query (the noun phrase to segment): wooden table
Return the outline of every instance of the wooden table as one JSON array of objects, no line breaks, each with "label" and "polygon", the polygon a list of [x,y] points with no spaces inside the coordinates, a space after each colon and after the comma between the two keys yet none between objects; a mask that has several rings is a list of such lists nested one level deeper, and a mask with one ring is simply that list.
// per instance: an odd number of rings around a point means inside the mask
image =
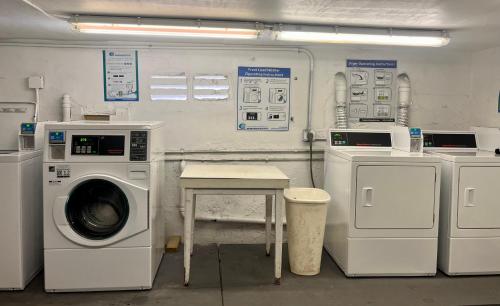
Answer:
[{"label": "wooden table", "polygon": [[289,178],[276,167],[264,165],[230,165],[224,164],[210,165],[201,164],[186,166],[180,177],[180,182],[184,195],[185,216],[184,221],[184,259],[185,277],[184,282],[187,287],[189,283],[190,269],[190,260],[193,250],[193,242],[196,201],[196,195],[266,195],[266,214],[265,218],[266,240],[266,254],[270,255],[270,239],[272,220],[272,204],[274,196],[275,208],[275,283],[280,284],[281,278],[282,256],[284,189],[289,187]]}]

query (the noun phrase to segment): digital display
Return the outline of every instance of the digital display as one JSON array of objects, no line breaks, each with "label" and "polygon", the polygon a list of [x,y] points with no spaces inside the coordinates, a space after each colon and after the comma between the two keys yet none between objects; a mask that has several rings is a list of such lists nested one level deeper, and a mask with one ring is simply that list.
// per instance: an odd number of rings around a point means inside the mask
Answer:
[{"label": "digital display", "polygon": [[65,142],[65,133],[61,131],[50,131],[49,134],[49,143],[52,144],[64,144]]},{"label": "digital display", "polygon": [[35,132],[36,127],[36,123],[21,123],[21,134],[34,134]]},{"label": "digital display", "polygon": [[476,140],[474,134],[443,134],[435,133],[437,134],[428,133],[424,133],[424,147],[430,147],[453,148],[477,148]]},{"label": "digital display", "polygon": [[421,136],[421,129],[419,128],[409,128],[410,138],[420,138]]},{"label": "digital display", "polygon": [[390,147],[392,146],[390,133],[382,133],[352,132],[331,132],[331,146],[357,146],[380,147]]},{"label": "digital display", "polygon": [[113,156],[123,156],[125,151],[124,146],[125,140],[125,136],[105,135],[72,135],[72,144],[71,155],[90,155]]}]

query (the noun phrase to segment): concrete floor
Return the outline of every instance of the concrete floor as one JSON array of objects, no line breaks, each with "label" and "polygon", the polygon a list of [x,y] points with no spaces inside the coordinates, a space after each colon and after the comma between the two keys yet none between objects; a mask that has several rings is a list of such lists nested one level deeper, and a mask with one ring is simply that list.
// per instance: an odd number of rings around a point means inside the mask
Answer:
[{"label": "concrete floor", "polygon": [[500,304],[500,276],[472,277],[447,277],[441,274],[432,278],[373,278],[347,279],[328,255],[324,254],[321,274],[313,277],[302,277],[291,274],[288,267],[286,247],[284,254],[284,274],[281,286],[273,285],[273,257],[265,257],[264,245],[211,245],[207,246],[195,246],[195,253],[192,258],[191,286],[183,287],[183,261],[182,252],[166,254],[152,290],[146,291],[88,293],[55,293],[48,294],[43,291],[43,276],[39,275],[24,292],[0,292],[0,306],[21,305],[110,305],[202,305],[206,306],[281,305],[285,306],[302,305],[469,305],[485,305]]}]

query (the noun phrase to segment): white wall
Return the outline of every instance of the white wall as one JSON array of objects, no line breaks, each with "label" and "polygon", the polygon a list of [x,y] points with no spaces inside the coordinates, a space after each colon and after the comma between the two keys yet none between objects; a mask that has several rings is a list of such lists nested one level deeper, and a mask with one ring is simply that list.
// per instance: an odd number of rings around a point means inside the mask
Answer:
[{"label": "white wall", "polygon": [[[307,147],[301,140],[307,113],[306,96],[308,65],[305,56],[293,50],[276,52],[248,51],[223,51],[177,50],[140,48],[139,55],[141,94],[139,103],[119,104],[130,107],[133,120],[161,120],[166,122],[164,145],[166,151],[175,151],[166,156],[166,186],[164,194],[164,208],[166,215],[167,235],[182,234],[182,219],[178,211],[179,197],[178,177],[180,159],[207,160],[234,162],[242,159],[249,163],[269,163],[277,165],[290,177],[293,186],[306,186],[310,184],[306,151]],[[397,59],[400,71],[408,73],[412,81],[414,104],[411,110],[410,124],[424,128],[443,129],[465,129],[469,127],[474,117],[470,96],[470,82],[471,70],[469,54],[443,49],[317,47],[313,49],[316,59],[313,123],[314,128],[329,128],[333,123],[333,103],[334,89],[333,78],[336,72],[345,70],[345,58]],[[24,101],[33,99],[33,93],[26,88],[26,76],[42,73],[46,79],[46,88],[41,91],[42,106],[40,116],[42,120],[60,120],[60,99],[63,93],[69,93],[76,104],[103,104],[101,49],[96,47],[74,48],[0,46],[0,101]],[[237,69],[239,65],[286,67],[292,67],[292,80],[291,113],[294,119],[289,132],[252,132],[236,131],[236,113],[235,90]],[[164,72],[209,73],[224,73],[231,76],[233,91],[229,102],[152,102],[148,100],[148,75]],[[219,242],[250,242],[263,241],[263,226],[257,225],[198,222],[195,240],[200,243]],[[208,197],[200,200],[200,213],[205,215],[232,216],[255,218],[263,216],[262,198]],[[203,153],[176,154],[180,149],[187,150],[229,151],[253,150],[253,153]],[[314,169],[318,184],[322,183],[322,169],[321,154],[315,154]],[[315,145],[319,150],[324,144],[320,142]]]},{"label": "white wall", "polygon": [[472,90],[471,101],[474,107],[472,114],[473,124],[487,126],[500,127],[500,115],[498,112],[498,104],[500,85],[500,48],[493,48],[474,53],[472,57],[471,68],[471,84]]}]

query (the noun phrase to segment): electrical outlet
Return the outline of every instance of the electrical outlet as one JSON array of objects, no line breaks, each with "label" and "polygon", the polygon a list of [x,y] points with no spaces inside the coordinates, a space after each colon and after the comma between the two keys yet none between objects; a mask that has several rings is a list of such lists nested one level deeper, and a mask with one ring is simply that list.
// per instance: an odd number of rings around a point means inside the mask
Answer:
[{"label": "electrical outlet", "polygon": [[44,80],[43,76],[32,76],[28,78],[28,87],[31,89],[43,89],[44,87]]},{"label": "electrical outlet", "polygon": [[314,130],[310,130],[310,131],[306,129],[304,129],[303,132],[303,141],[305,142],[309,142],[309,140],[308,136],[309,132],[311,132],[313,136],[313,141],[317,140],[316,139],[316,134]]},{"label": "electrical outlet", "polygon": [[328,129],[317,129],[319,130],[315,130],[315,140],[327,140],[328,136]]}]

